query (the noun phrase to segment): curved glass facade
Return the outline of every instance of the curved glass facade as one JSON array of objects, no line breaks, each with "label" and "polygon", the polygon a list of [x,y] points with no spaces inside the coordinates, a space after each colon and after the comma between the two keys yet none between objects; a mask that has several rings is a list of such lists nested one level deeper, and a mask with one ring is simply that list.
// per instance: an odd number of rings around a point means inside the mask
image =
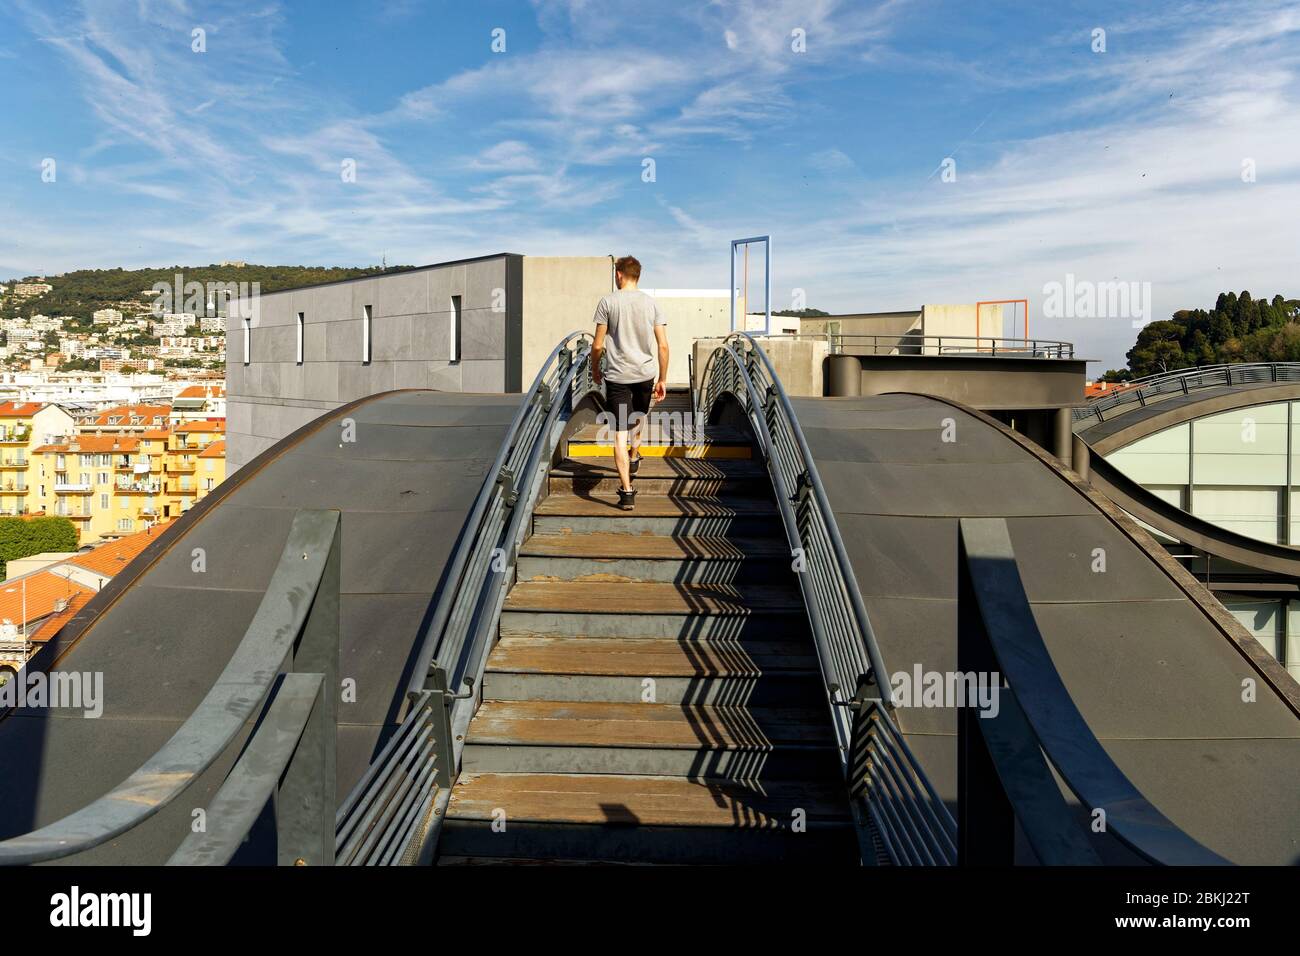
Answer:
[{"label": "curved glass facade", "polygon": [[[1192,514],[1242,534],[1264,541],[1300,546],[1300,402],[1283,402],[1248,407],[1205,417],[1155,433],[1106,456],[1108,461],[1153,493]],[[1290,598],[1281,585],[1250,592],[1215,589],[1215,594],[1235,617],[1300,679],[1300,594]],[[1212,562],[1215,570],[1231,570],[1224,562]],[[1198,573],[1208,570],[1203,562],[1192,566]]]}]

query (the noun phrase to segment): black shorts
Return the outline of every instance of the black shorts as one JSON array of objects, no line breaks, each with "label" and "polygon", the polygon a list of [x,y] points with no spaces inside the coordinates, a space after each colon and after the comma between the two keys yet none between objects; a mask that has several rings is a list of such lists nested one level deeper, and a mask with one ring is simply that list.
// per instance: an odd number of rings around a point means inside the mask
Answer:
[{"label": "black shorts", "polygon": [[644,417],[649,410],[655,382],[651,379],[643,382],[635,383],[618,383],[606,380],[607,411],[615,417],[616,431],[629,430],[640,420],[631,418],[635,412]]}]

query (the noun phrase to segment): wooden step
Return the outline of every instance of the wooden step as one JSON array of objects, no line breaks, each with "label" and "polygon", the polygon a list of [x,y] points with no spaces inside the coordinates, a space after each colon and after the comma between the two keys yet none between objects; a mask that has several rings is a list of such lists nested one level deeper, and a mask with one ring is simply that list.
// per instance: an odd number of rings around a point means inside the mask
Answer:
[{"label": "wooden step", "polygon": [[589,583],[564,581],[521,581],[512,588],[505,601],[505,609],[512,611],[552,611],[589,614],[644,615],[676,615],[745,616],[764,613],[803,614],[804,606],[800,592],[794,586],[758,586],[711,584],[682,584],[655,582],[612,582],[594,586]]},{"label": "wooden step", "polygon": [[569,701],[484,701],[469,726],[461,765],[466,772],[651,774],[692,778],[757,779],[801,779],[837,773],[839,764],[824,708],[747,708],[711,705]]},{"label": "wooden step", "polygon": [[739,497],[697,498],[655,495],[638,496],[633,511],[624,511],[619,507],[617,494],[599,492],[588,494],[551,494],[535,507],[533,521],[534,534],[596,531],[677,536],[700,535],[712,536],[761,537],[783,535],[783,527],[774,503],[766,499]]},{"label": "wooden step", "polygon": [[812,862],[853,864],[856,860],[856,842],[843,785],[837,781],[772,781],[759,786],[724,780],[691,780],[636,775],[463,773],[450,798],[439,849],[449,861],[539,860],[651,864],[712,864]]},{"label": "wooden step", "polygon": [[489,657],[483,683],[483,698],[497,700],[601,701],[635,703],[706,704],[736,706],[807,706],[818,699],[822,688],[817,662],[808,644],[774,641],[719,641],[710,643],[657,639],[619,638],[502,638]]},{"label": "wooden step", "polygon": [[743,583],[791,581],[793,572],[789,547],[782,538],[679,537],[592,532],[584,533],[531,535],[522,545],[516,571],[520,580],[649,581],[684,583]]},{"label": "wooden step", "polygon": [[503,638],[495,647],[487,663],[488,672],[540,673],[582,675],[685,676],[752,677],[779,672],[811,673],[816,671],[817,663],[810,646],[793,642],[717,642],[706,644],[664,639],[576,638]]},{"label": "wooden step", "polygon": [[[639,494],[691,497],[771,497],[771,483],[765,464],[755,459],[648,457],[642,460],[634,479]],[[568,459],[553,468],[548,477],[548,488],[552,493],[587,494],[594,492],[614,494],[621,485],[612,457],[581,459]]]},{"label": "wooden step", "polygon": [[504,774],[462,774],[452,793],[446,819],[491,819],[499,807],[511,822],[598,823],[659,826],[719,826],[740,829],[788,829],[794,811],[801,808],[809,821],[847,822],[851,817],[843,784],[833,780],[801,781],[775,781],[762,785],[737,781],[703,780],[628,775]]}]

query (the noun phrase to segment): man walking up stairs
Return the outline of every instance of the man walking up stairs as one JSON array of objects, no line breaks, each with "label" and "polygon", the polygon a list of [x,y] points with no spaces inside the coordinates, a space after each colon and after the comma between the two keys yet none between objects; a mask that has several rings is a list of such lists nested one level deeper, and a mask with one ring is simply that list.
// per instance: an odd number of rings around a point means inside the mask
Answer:
[{"label": "man walking up stairs", "polygon": [[618,290],[601,298],[595,313],[596,329],[591,358],[595,384],[606,383],[607,410],[613,416],[614,459],[620,482],[618,492],[620,508],[627,511],[634,510],[635,494],[632,479],[640,463],[640,444],[646,430],[644,422],[653,401],[661,401],[665,397],[669,360],[666,319],[653,298],[637,288],[642,266],[633,256],[624,256],[615,261],[615,279]]}]

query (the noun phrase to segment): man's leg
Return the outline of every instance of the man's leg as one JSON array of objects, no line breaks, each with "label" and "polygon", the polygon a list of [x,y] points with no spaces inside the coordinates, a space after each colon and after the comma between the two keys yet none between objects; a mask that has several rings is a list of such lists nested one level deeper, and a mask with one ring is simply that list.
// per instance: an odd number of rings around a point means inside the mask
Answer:
[{"label": "man's leg", "polygon": [[644,432],[643,425],[644,427],[645,418],[638,416],[635,424],[629,433],[630,439],[630,457],[635,458],[639,456],[639,452],[640,446]]},{"label": "man's leg", "polygon": [[[631,439],[631,458],[638,457],[642,440],[648,429],[647,421],[651,405],[651,401],[648,393],[653,383],[646,383],[646,394],[644,398],[639,394],[633,398],[636,403],[635,410],[641,413],[633,416],[636,421],[630,433]],[[637,385],[637,390],[643,387]],[[644,408],[640,407],[644,403]]]},{"label": "man's leg", "polygon": [[630,475],[630,462],[627,446],[629,433],[625,431],[615,432],[614,441],[614,456],[616,467],[621,483],[620,488],[630,491],[632,487]]}]

